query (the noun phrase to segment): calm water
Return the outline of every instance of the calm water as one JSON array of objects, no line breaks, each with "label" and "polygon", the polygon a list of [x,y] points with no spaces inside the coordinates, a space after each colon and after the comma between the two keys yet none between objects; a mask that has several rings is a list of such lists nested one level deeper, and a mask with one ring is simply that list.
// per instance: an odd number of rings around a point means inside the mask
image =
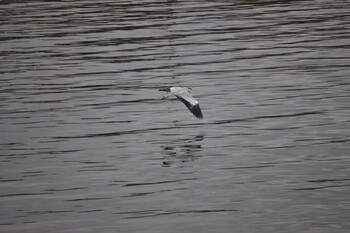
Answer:
[{"label": "calm water", "polygon": [[[0,1],[0,131],[0,232],[80,232],[213,232],[260,232],[310,232],[315,233],[350,232],[350,24],[349,1],[250,1],[246,0],[228,1],[139,1]],[[178,85],[194,87],[205,118],[202,122],[192,116],[183,104],[175,100],[162,100],[158,88]]]}]

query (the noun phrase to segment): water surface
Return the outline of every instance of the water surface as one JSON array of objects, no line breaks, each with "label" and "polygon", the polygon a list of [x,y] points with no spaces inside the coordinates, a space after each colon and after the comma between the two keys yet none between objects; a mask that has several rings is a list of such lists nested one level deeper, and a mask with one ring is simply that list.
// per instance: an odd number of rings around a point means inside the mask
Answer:
[{"label": "water surface", "polygon": [[[0,167],[0,232],[7,232],[83,232],[273,232],[346,232],[350,230],[349,198],[350,104],[350,18],[349,1],[134,1],[0,1],[1,32],[0,39]],[[196,88],[194,94],[200,103],[205,119],[199,121],[177,100],[164,101],[157,89],[167,86],[187,86]]]}]

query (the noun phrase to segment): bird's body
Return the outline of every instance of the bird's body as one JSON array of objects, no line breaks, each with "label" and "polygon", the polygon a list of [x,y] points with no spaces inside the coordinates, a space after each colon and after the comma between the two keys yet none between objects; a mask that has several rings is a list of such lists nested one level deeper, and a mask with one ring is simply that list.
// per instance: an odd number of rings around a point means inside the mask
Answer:
[{"label": "bird's body", "polygon": [[162,97],[165,99],[173,95],[175,96],[182,102],[186,105],[187,108],[191,111],[193,115],[199,119],[203,119],[203,116],[197,100],[192,97],[190,93],[192,90],[192,88],[182,87],[172,87],[168,88],[161,89],[158,91],[164,91],[168,93]]}]

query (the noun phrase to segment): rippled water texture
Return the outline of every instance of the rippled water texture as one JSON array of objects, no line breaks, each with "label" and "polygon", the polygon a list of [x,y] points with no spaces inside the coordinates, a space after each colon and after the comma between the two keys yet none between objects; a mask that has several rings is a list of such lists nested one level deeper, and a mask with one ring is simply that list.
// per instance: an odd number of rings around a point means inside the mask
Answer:
[{"label": "rippled water texture", "polygon": [[[275,232],[342,233],[350,231],[350,120],[350,12],[350,2],[345,0],[303,1],[226,0],[216,1],[141,1],[0,1],[0,131],[0,232],[52,233],[81,232],[87,233],[106,232],[213,232],[271,233]],[[195,88],[194,96],[200,103],[205,119],[197,120],[178,100],[162,100],[158,89],[168,86],[187,86]]]}]

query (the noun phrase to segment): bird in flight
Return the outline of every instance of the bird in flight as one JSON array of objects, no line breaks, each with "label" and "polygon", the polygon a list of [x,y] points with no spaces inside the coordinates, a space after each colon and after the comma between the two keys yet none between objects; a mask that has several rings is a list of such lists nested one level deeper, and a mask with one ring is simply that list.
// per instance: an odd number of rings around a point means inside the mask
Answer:
[{"label": "bird in flight", "polygon": [[199,119],[203,119],[203,116],[199,105],[197,100],[192,97],[191,94],[190,94],[193,89],[192,88],[182,87],[171,87],[167,88],[159,89],[159,91],[165,91],[166,93],[167,94],[163,96],[163,99],[165,99],[171,96],[175,95],[177,98],[178,99],[185,104],[187,108],[191,111],[193,115]]}]

